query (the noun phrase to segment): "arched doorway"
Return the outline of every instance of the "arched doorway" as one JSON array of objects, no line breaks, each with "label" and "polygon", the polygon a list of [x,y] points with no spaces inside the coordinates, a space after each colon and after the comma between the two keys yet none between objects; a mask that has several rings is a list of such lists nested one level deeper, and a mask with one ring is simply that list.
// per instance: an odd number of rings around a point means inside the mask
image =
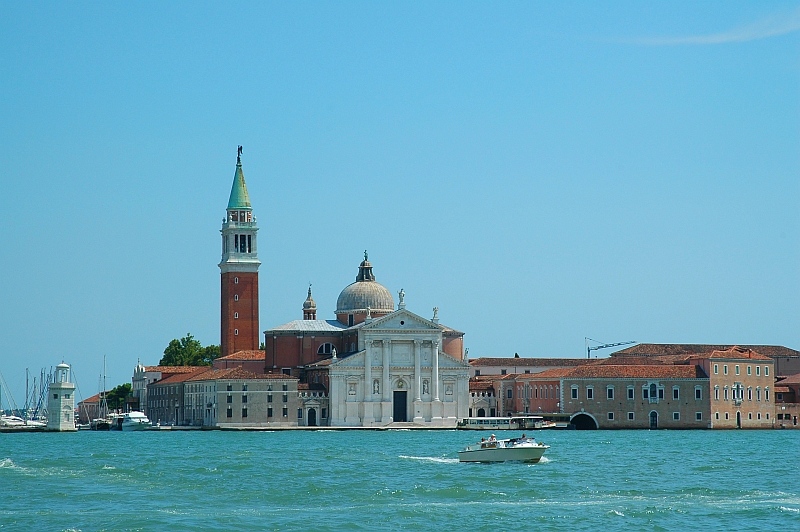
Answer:
[{"label": "arched doorway", "polygon": [[481,408],[477,410],[477,417],[486,417],[486,414],[485,409]]},{"label": "arched doorway", "polygon": [[598,425],[595,419],[591,415],[584,413],[579,413],[571,418],[570,422],[574,425],[577,430],[594,430],[598,429]]},{"label": "arched doorway", "polygon": [[737,410],[736,417],[736,424],[737,428],[742,428],[741,412],[738,412]]},{"label": "arched doorway", "polygon": [[657,429],[658,427],[658,413],[655,411],[651,411],[649,415],[650,425],[650,429]]},{"label": "arched doorway", "polygon": [[313,407],[308,410],[307,419],[307,426],[317,426],[316,411]]}]

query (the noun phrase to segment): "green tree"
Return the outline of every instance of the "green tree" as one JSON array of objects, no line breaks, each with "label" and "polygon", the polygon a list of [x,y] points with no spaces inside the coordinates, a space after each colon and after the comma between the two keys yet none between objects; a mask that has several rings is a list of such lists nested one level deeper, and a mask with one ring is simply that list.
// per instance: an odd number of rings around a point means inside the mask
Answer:
[{"label": "green tree", "polygon": [[107,405],[111,409],[119,409],[123,408],[126,400],[131,394],[131,390],[132,386],[131,383],[127,383],[116,386],[106,394]]},{"label": "green tree", "polygon": [[159,365],[166,366],[206,366],[211,365],[212,361],[220,356],[220,347],[217,345],[211,345],[203,347],[199,341],[195,339],[191,333],[187,333],[187,335],[179,340],[175,339],[171,340],[164,351],[164,355],[159,362]]}]

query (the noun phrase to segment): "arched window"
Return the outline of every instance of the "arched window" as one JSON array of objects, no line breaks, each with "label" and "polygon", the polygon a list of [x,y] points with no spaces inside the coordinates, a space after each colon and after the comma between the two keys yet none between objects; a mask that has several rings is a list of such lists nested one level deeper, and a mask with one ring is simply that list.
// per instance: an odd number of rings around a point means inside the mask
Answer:
[{"label": "arched window", "polygon": [[332,355],[332,350],[336,347],[331,343],[327,342],[319,346],[317,354],[321,356],[328,355]]}]

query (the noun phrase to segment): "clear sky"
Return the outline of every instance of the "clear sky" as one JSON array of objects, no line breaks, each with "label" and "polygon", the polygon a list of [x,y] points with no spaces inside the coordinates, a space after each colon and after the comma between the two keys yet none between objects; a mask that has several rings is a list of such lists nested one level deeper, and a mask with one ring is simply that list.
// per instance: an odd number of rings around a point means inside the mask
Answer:
[{"label": "clear sky", "polygon": [[219,232],[233,178],[237,145],[242,144],[244,171],[259,231],[261,330],[299,318],[310,281],[321,318],[333,319],[337,294],[353,280],[366,248],[378,280],[394,294],[404,288],[408,309],[428,318],[437,305],[442,323],[465,332],[471,358],[493,356],[585,357],[585,336],[601,341],[800,345],[800,2],[258,2],[0,2],[0,207],[4,216],[0,236],[0,369],[17,404],[24,402],[25,367],[35,374],[64,360],[72,365],[83,397],[95,394],[106,355],[108,386],[129,382],[137,360],[156,365],[169,341],[191,332],[205,345],[219,342]]}]

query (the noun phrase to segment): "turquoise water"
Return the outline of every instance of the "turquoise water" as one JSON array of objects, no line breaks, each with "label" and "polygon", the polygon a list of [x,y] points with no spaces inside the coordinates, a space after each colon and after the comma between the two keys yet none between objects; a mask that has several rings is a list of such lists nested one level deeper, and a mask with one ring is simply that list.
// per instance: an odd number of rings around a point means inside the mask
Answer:
[{"label": "turquoise water", "polygon": [[[800,530],[800,483],[795,466],[800,446],[800,431],[544,431],[535,435],[552,446],[539,464],[461,464],[455,452],[482,433],[461,431],[384,431],[162,432],[105,432],[0,434],[0,530],[355,530],[398,529],[427,530],[455,526],[470,530],[661,530],[734,528],[738,530]],[[520,434],[497,432],[498,437]]]}]

